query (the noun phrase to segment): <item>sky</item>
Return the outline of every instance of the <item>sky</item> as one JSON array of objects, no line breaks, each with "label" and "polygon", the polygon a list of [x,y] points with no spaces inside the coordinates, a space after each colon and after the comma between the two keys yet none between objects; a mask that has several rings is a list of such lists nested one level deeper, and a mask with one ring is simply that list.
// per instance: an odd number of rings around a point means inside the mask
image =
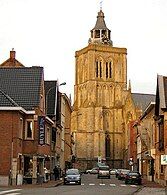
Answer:
[{"label": "sky", "polygon": [[100,5],[102,5],[102,9],[105,15],[106,26],[111,30],[111,37],[114,47],[127,48],[127,54],[128,78],[131,82],[132,92],[138,93],[155,94],[157,74],[167,76],[167,62],[166,58],[167,54],[167,0],[104,0],[100,4],[101,0],[12,0],[0,0],[0,63],[9,58],[9,52],[13,47],[16,52],[16,59],[26,66],[40,66],[44,67],[44,76],[45,80],[57,80],[61,83],[66,82],[66,85],[60,86],[60,91],[73,97],[75,80],[75,52],[87,46],[90,35],[90,30],[95,26],[97,14],[100,9]]}]

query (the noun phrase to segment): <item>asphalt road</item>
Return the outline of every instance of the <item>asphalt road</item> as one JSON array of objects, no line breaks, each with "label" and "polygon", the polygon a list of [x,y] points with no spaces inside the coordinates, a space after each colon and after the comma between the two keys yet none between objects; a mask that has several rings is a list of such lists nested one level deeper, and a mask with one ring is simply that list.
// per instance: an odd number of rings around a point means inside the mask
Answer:
[{"label": "asphalt road", "polygon": [[97,179],[97,175],[83,174],[82,177],[82,184],[80,185],[62,185],[55,187],[45,188],[41,188],[21,189],[8,189],[1,191],[0,190],[0,195],[4,194],[5,195],[112,195],[110,194],[117,195],[131,195],[138,190],[142,186],[134,185],[125,185],[123,181],[118,180],[115,176],[111,176],[111,179]]}]

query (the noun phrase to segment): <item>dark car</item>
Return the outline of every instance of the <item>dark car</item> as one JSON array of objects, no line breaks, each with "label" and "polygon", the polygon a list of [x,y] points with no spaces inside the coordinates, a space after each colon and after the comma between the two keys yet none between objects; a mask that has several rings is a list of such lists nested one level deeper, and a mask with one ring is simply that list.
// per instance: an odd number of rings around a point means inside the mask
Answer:
[{"label": "dark car", "polygon": [[136,172],[132,171],[128,173],[125,178],[125,184],[131,183],[141,185],[142,184],[142,180],[141,175],[139,172]]},{"label": "dark car", "polygon": [[65,174],[64,179],[64,185],[67,184],[77,184],[81,185],[81,175],[78,169],[68,169]]}]

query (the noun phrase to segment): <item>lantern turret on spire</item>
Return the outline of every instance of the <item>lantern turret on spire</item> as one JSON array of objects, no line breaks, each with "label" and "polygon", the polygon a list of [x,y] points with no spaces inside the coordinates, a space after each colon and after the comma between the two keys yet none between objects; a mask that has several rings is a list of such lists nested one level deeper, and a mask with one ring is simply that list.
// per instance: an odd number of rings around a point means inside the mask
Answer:
[{"label": "lantern turret on spire", "polygon": [[110,38],[110,34],[111,32],[107,27],[105,23],[104,16],[105,18],[103,11],[102,12],[102,7],[100,7],[100,11],[98,12],[97,19],[95,26],[91,31],[91,38],[89,39],[89,43],[96,43],[105,44],[112,45],[112,40]]}]

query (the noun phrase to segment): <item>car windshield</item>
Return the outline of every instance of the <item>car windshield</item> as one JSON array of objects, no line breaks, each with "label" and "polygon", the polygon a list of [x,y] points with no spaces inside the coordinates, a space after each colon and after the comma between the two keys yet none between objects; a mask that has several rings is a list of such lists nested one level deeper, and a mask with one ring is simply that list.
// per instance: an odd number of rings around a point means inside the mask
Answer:
[{"label": "car windshield", "polygon": [[66,174],[69,175],[79,175],[79,171],[77,170],[67,170]]},{"label": "car windshield", "polygon": [[99,167],[99,170],[109,170],[109,167],[105,166],[101,167]]}]

